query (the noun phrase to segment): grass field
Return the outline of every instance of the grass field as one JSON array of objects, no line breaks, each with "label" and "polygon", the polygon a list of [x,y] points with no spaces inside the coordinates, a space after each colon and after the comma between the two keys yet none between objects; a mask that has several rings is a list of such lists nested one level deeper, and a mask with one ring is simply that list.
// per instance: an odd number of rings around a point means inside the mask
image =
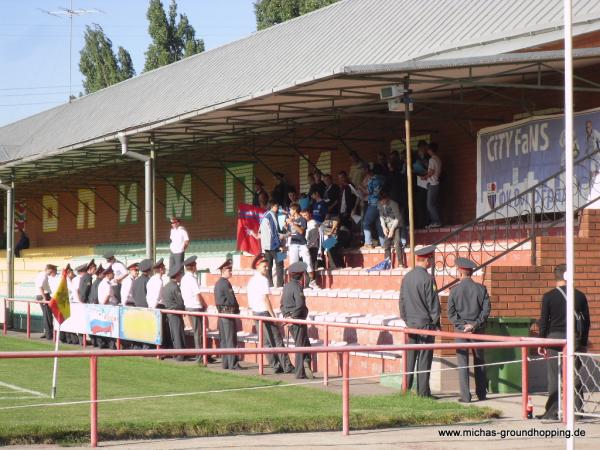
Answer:
[{"label": "grass field", "polygon": [[[160,361],[153,358],[100,358],[99,363],[99,378],[98,395],[100,400],[180,393],[196,393],[191,395],[107,402],[98,404],[100,440],[167,437],[221,435],[234,433],[312,431],[341,429],[341,395],[303,386],[288,387],[265,378],[217,372],[194,365]],[[80,358],[59,360],[58,395],[56,400],[36,395],[35,391],[46,395],[50,392],[52,365],[51,359],[0,360],[0,445],[63,442],[84,442],[89,440],[89,404],[63,405],[58,403],[89,400],[89,360]],[[351,398],[351,428],[372,428],[421,424],[443,424],[494,417],[496,412],[487,408],[466,407],[459,404],[423,399],[410,395],[395,394],[382,396],[357,396]],[[17,337],[3,336],[0,340],[0,351],[51,350],[51,345],[45,342],[28,341]],[[256,387],[260,389],[213,393],[201,393],[207,391]],[[42,405],[22,408],[12,408],[24,405]]]}]

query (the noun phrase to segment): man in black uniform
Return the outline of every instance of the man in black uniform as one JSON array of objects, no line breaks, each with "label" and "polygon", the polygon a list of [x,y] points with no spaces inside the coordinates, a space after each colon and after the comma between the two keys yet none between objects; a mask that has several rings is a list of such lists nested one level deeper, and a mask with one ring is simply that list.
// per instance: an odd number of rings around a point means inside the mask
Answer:
[{"label": "man in black uniform", "polygon": [[[185,311],[185,305],[181,293],[179,283],[182,277],[182,267],[178,265],[170,267],[168,275],[170,280],[163,289],[163,300],[165,308],[169,310],[178,310]],[[183,319],[181,315],[171,314],[167,314],[170,332],[171,337],[174,349],[181,349],[185,348],[185,340]],[[185,359],[183,355],[178,355],[175,359],[182,362]]]},{"label": "man in black uniform", "polygon": [[[300,261],[294,263],[289,266],[288,270],[291,280],[284,286],[281,298],[281,311],[284,317],[288,318],[306,320],[308,313],[305,297],[303,291],[302,283],[307,266],[306,263]],[[313,378],[311,366],[311,354],[306,354],[296,353],[295,366],[295,375],[297,379],[308,378]],[[310,343],[306,324],[291,324],[290,331],[294,339],[294,343],[295,347],[310,347]]]},{"label": "man in black uniform", "polygon": [[[539,336],[543,338],[566,339],[566,283],[565,279],[566,265],[561,263],[554,270],[554,275],[557,286],[543,295],[541,309],[541,316],[539,322]],[[558,353],[563,350],[559,348],[539,348],[538,352],[548,357],[547,361],[548,397],[545,407],[545,413],[537,418],[554,420],[558,420]],[[574,289],[574,311],[577,319],[575,325],[576,330],[575,353],[582,353],[586,351],[590,324],[589,308],[586,296],[580,290]],[[580,377],[576,375],[575,392],[575,412],[582,412],[582,400],[583,388]],[[579,372],[581,365],[581,358],[575,358],[575,372]]]},{"label": "man in black uniform", "polygon": [[[416,259],[416,265],[403,277],[400,292],[400,313],[409,328],[428,330],[440,330],[440,306],[435,279],[426,271],[431,265],[436,250],[435,246],[427,246],[415,251]],[[433,354],[432,350],[407,351],[408,375],[408,389],[412,387],[415,365],[418,372],[417,377],[417,391],[420,396],[430,397],[431,393],[429,383]],[[432,344],[435,340],[434,336],[415,334],[408,334],[408,344]]]},{"label": "man in black uniform", "polygon": [[[214,292],[215,303],[219,313],[228,314],[239,314],[239,305],[237,301],[231,285],[228,280],[232,275],[232,260],[228,259],[218,268],[221,272],[221,278],[215,283]],[[218,318],[218,327],[220,339],[220,348],[237,348],[237,328],[235,319],[227,318]],[[239,364],[237,355],[222,355],[222,365],[223,369],[238,370],[242,368]]]},{"label": "man in black uniform", "polygon": [[104,277],[104,269],[101,263],[96,271],[96,279],[94,280],[90,289],[90,293],[88,299],[88,303],[95,304],[99,304],[98,297],[98,288],[101,282]]},{"label": "man in black uniform", "polygon": [[85,273],[81,277],[78,290],[79,298],[82,303],[89,303],[89,299],[92,285],[93,281],[93,275],[96,271],[96,264],[93,258],[88,265]]},{"label": "man in black uniform", "polygon": [[149,275],[152,268],[152,260],[148,259],[144,259],[138,265],[141,275],[139,276],[133,281],[131,290],[133,299],[136,307],[142,307],[147,308],[148,306],[146,298],[147,291],[146,286],[149,280]]},{"label": "man in black uniform", "polygon": [[[453,324],[456,332],[465,333],[465,338],[456,339],[456,342],[479,342],[468,338],[468,334],[481,334],[485,332],[485,325],[491,309],[489,296],[485,286],[475,282],[471,278],[473,271],[477,266],[473,261],[465,258],[457,258],[456,262],[459,272],[460,283],[451,290],[448,302],[448,318]],[[469,371],[467,367],[469,363],[469,349],[456,349],[457,361],[459,368],[459,380],[461,397],[458,402],[469,403],[471,399],[469,384]],[[484,353],[484,349],[473,349],[474,371],[477,397],[480,401],[485,400],[487,395]]]}]

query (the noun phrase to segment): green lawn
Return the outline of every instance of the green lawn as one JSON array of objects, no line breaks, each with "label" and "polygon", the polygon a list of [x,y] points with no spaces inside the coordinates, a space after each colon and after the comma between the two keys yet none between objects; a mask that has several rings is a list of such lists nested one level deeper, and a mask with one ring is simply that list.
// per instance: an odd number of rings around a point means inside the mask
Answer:
[{"label": "green lawn", "polygon": [[[203,436],[255,432],[279,432],[332,430],[341,429],[341,395],[313,388],[297,386],[228,392],[99,403],[99,420],[100,440],[166,437]],[[0,383],[0,445],[61,442],[84,442],[89,440],[89,404],[73,405],[46,405],[63,402],[89,400],[89,360],[80,358],[59,360],[58,399],[31,398],[29,394],[16,392]],[[210,391],[224,389],[282,385],[267,378],[216,372],[190,364],[177,364],[152,358],[100,358],[99,363],[99,399]],[[359,396],[351,398],[351,427],[357,429],[423,424],[443,424],[493,417],[498,413],[488,408],[467,407],[453,403],[423,399],[410,395],[395,394],[383,396]],[[48,359],[0,360],[0,382],[49,394],[52,374],[52,360]],[[51,350],[49,343],[2,336],[0,340],[0,351]],[[45,404],[41,406],[18,409],[4,409],[11,406]]]}]

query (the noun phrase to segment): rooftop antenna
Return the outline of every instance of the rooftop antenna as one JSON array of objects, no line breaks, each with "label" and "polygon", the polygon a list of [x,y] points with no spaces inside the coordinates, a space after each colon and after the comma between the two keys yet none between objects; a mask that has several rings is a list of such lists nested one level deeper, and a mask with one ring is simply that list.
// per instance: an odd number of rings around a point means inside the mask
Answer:
[{"label": "rooftop antenna", "polygon": [[39,10],[45,13],[57,17],[68,17],[70,24],[69,47],[69,103],[73,100],[72,90],[72,54],[73,20],[73,16],[82,16],[87,14],[104,13],[104,11],[97,9],[73,9],[73,0],[70,0],[70,8],[57,7],[57,11],[50,11],[41,9]]}]

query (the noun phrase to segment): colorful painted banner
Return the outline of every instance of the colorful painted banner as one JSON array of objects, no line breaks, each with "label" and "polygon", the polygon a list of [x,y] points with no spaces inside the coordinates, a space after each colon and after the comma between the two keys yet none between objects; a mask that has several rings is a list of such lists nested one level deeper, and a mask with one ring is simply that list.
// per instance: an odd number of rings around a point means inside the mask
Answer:
[{"label": "colorful painted banner", "polygon": [[[500,205],[513,199],[522,192],[560,171],[564,166],[564,115],[555,115],[530,118],[504,125],[482,129],[478,134],[477,169],[477,184],[476,215],[480,216]],[[600,149],[600,109],[576,113],[574,119],[574,159],[582,158]],[[585,204],[589,198],[598,196],[596,184],[600,167],[600,155],[596,154],[575,168],[575,177],[578,184],[576,204]],[[536,208],[540,211],[542,202],[545,211],[565,211],[564,176],[544,186],[544,194],[536,198]],[[517,216],[525,212],[517,205],[511,205],[504,215]]]},{"label": "colorful painted banner", "polygon": [[61,324],[61,331],[107,337],[138,342],[160,345],[162,341],[161,322],[161,313],[157,310],[141,308],[91,304],[71,303],[71,316]]},{"label": "colorful painted banner", "polygon": [[121,339],[160,345],[162,341],[161,324],[161,315],[158,310],[129,307],[120,307],[120,337]]}]

